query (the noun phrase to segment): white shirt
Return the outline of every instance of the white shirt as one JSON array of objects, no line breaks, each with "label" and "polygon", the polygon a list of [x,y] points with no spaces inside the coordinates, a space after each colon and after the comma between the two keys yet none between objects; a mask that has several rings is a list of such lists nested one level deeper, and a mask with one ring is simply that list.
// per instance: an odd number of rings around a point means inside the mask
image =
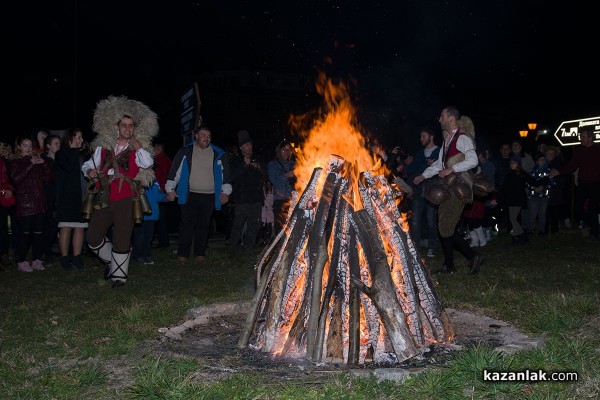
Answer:
[{"label": "white shirt", "polygon": [[[83,164],[81,170],[86,177],[88,176],[87,174],[88,170],[100,168],[101,164],[101,155],[102,147],[98,146],[94,152],[93,156]],[[152,157],[148,151],[142,148],[141,148],[136,151],[135,156],[135,161],[137,166],[141,168],[151,168],[154,162]],[[114,175],[114,169],[110,168],[108,171],[108,175]]]},{"label": "white shirt", "polygon": [[[467,134],[463,134],[458,137],[455,148],[465,155],[465,160],[453,165],[452,169],[457,173],[465,172],[477,166],[478,164],[478,159],[472,139]],[[440,151],[438,158],[432,165],[425,169],[422,175],[427,179],[437,175],[444,167],[443,159],[445,151]],[[444,142],[444,148],[446,149],[454,137],[455,131],[453,134],[449,135]]]}]

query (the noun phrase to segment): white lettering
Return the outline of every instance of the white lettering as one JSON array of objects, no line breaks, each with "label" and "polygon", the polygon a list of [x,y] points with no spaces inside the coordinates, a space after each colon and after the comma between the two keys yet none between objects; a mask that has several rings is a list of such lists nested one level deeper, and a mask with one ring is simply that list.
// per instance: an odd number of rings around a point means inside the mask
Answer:
[{"label": "white lettering", "polygon": [[600,124],[600,120],[592,120],[586,121],[588,120],[582,120],[584,121],[579,121],[579,127],[586,126],[594,125],[598,125]]},{"label": "white lettering", "polygon": [[578,381],[578,372],[555,372],[549,373],[543,370],[529,370],[527,369],[522,371],[495,371],[483,370],[483,381],[500,382],[532,382],[555,381]]}]

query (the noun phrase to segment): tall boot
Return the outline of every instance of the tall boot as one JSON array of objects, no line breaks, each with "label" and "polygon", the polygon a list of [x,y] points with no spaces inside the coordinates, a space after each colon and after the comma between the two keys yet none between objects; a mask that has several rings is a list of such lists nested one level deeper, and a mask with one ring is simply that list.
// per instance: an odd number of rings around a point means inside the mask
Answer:
[{"label": "tall boot", "polygon": [[447,238],[441,238],[441,242],[442,248],[444,255],[444,263],[440,270],[436,272],[443,273],[452,273],[456,272],[454,264],[454,258],[453,237]]},{"label": "tall boot", "polygon": [[112,253],[112,261],[111,261],[109,277],[113,283],[112,287],[118,287],[123,285],[127,282],[128,276],[128,270],[130,259],[130,252],[121,253],[113,250]]},{"label": "tall boot", "polygon": [[469,236],[470,240],[469,245],[471,247],[478,247],[480,244],[480,240],[476,230],[473,230],[469,231]]},{"label": "tall boot", "polygon": [[487,244],[487,241],[483,227],[480,226],[474,230],[478,238],[479,246],[483,247],[484,246]]},{"label": "tall boot", "polygon": [[476,253],[469,245],[469,243],[465,240],[456,232],[452,237],[452,243],[453,247],[461,253],[467,260],[471,260]]}]

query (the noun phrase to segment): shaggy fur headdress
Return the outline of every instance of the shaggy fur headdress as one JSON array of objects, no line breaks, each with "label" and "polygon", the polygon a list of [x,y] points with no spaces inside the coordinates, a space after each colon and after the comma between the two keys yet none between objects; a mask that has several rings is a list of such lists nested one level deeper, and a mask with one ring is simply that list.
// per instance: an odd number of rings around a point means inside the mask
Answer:
[{"label": "shaggy fur headdress", "polygon": [[[129,99],[124,96],[109,96],[108,98],[98,102],[93,119],[93,129],[97,134],[96,138],[92,141],[91,146],[93,151],[99,146],[113,151],[118,136],[117,123],[126,115],[132,117],[136,125],[134,134],[144,149],[153,154],[151,143],[153,138],[158,134],[159,128],[156,114],[147,106],[141,102]],[[154,179],[154,171],[150,168],[148,169],[141,169],[135,179],[140,181],[145,186],[149,185]]]},{"label": "shaggy fur headdress", "polygon": [[465,115],[463,115],[457,122],[460,131],[467,134],[468,135],[473,139],[475,139],[475,130],[473,122],[471,118]]},{"label": "shaggy fur headdress", "polygon": [[[473,122],[471,118],[465,115],[463,115],[457,122],[458,127],[460,131],[461,132],[468,135],[469,136],[474,140],[476,135],[474,126]],[[445,130],[441,133],[443,134],[443,138],[446,139],[449,134],[449,132]]]}]

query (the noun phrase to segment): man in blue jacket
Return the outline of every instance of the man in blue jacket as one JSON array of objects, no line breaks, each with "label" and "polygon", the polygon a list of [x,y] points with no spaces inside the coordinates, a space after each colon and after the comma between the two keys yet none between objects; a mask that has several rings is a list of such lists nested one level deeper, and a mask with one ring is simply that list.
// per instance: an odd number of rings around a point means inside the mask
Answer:
[{"label": "man in blue jacket", "polygon": [[197,263],[202,263],[206,261],[206,244],[208,237],[210,221],[214,210],[220,210],[222,205],[228,202],[232,189],[230,177],[229,164],[225,151],[211,143],[211,131],[205,126],[198,128],[194,135],[195,141],[191,144],[184,146],[176,154],[169,172],[165,186],[167,194],[167,200],[172,201],[177,197],[181,208],[181,217],[179,231],[179,241],[177,253],[177,260],[180,265],[184,265],[187,261],[193,240],[194,246],[194,258]]}]

